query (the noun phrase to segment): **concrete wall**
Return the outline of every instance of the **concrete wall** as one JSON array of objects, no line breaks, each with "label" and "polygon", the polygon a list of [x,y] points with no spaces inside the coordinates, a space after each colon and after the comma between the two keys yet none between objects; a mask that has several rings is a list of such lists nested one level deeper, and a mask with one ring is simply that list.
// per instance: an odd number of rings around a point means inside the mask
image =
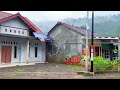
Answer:
[{"label": "concrete wall", "polygon": [[[0,29],[1,27],[0,33],[9,34],[15,35],[28,36],[29,34],[28,26],[22,22],[19,18],[16,18],[12,19],[8,21],[1,23]],[[7,29],[7,31],[4,30]],[[17,33],[14,32],[15,30],[16,32]],[[11,29],[11,33],[10,31]],[[19,34],[19,32],[20,32],[20,33]],[[23,34],[23,32],[24,32],[24,33]]]},{"label": "concrete wall", "polygon": [[[44,63],[46,59],[46,47],[45,42],[42,42],[38,40],[31,40],[30,43],[30,62],[40,62]],[[35,47],[39,48],[38,49],[38,55],[39,56],[35,57]]]},{"label": "concrete wall", "polygon": [[48,62],[56,62],[63,63],[64,60],[67,55],[75,56],[76,55],[80,55],[82,50],[82,44],[80,43],[81,39],[81,35],[73,31],[67,29],[70,29],[68,28],[67,28],[61,25],[57,26],[59,27],[54,28],[54,29],[50,34],[49,32],[49,36],[53,39],[53,42],[51,43],[49,43],[48,48],[47,58]]}]

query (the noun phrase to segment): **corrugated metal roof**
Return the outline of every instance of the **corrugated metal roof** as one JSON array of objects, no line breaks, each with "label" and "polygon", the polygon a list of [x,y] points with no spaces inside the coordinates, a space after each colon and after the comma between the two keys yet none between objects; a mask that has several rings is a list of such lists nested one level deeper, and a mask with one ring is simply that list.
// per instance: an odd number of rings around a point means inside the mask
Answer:
[{"label": "corrugated metal roof", "polygon": [[43,38],[47,40],[51,40],[49,36],[42,34],[34,32],[33,31],[34,36],[38,38]]}]

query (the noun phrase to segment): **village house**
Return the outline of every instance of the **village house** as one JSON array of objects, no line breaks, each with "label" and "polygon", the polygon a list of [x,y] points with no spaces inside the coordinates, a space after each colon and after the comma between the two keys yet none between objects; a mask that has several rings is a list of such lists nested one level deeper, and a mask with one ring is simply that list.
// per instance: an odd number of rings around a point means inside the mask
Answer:
[{"label": "village house", "polygon": [[[85,50],[86,31],[84,28],[78,27],[64,23],[60,22],[59,22],[48,32],[48,36],[51,38],[51,42],[48,43],[47,50],[48,51],[47,54],[47,61],[52,62],[58,62],[63,63],[65,59],[65,57],[70,56],[70,57],[75,56],[82,55],[82,51]],[[94,32],[94,57],[97,56],[101,56],[106,59],[111,60],[119,59],[117,58],[120,57],[118,53],[119,53],[118,48],[119,48],[118,46],[118,42],[119,38],[118,36],[114,37],[110,36],[101,36],[98,34]],[[89,29],[88,32],[89,38],[88,43],[89,47],[89,51],[90,53],[91,39],[91,33]]]},{"label": "village house", "polygon": [[45,38],[36,37],[37,34],[45,36],[44,35],[44,33],[37,27],[27,18],[22,16],[20,13],[14,14],[12,14],[0,11],[0,63],[25,63],[36,62],[45,63],[46,59],[46,42]]}]

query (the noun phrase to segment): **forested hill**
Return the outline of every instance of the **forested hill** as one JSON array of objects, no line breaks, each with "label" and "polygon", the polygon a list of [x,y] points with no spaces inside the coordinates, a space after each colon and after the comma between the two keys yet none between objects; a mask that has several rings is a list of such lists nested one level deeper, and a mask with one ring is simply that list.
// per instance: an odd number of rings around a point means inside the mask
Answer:
[{"label": "forested hill", "polygon": [[[101,35],[120,35],[120,14],[117,15],[100,17],[96,16],[98,17],[95,17],[94,22],[95,23],[94,26],[94,31],[100,34]],[[58,22],[56,21],[45,21],[43,22],[35,22],[35,24],[43,30],[43,33],[44,31],[46,35],[50,29]],[[80,18],[76,19],[72,18],[67,18],[63,20],[62,21],[62,22],[76,26],[80,26],[78,27],[85,25],[86,19],[87,18]],[[91,18],[90,20],[89,18],[88,23],[91,29]]]}]

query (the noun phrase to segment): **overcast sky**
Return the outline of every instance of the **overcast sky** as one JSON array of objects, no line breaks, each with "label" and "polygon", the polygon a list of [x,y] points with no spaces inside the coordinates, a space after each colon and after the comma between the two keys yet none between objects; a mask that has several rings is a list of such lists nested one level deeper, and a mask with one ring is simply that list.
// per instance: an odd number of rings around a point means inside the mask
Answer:
[{"label": "overcast sky", "polygon": [[[29,18],[30,20],[39,21],[54,20],[58,21],[66,18],[81,18],[86,17],[86,11],[4,11],[6,12],[14,14],[18,12],[25,17]],[[117,15],[115,14],[120,14],[120,11],[95,11],[95,16],[99,16],[114,15],[114,14]],[[91,11],[89,11],[89,17],[91,17]]]}]

